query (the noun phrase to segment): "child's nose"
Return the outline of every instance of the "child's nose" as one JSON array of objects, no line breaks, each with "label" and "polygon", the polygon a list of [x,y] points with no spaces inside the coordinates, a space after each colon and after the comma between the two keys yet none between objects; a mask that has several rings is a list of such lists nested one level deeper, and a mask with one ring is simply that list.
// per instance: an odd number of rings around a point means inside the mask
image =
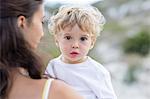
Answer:
[{"label": "child's nose", "polygon": [[72,48],[79,48],[79,43],[77,41],[72,44]]}]

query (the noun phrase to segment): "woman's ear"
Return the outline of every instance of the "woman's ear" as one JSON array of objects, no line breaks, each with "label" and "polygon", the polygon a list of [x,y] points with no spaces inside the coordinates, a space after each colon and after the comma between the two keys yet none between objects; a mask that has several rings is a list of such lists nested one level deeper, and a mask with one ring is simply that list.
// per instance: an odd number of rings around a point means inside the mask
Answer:
[{"label": "woman's ear", "polygon": [[19,16],[17,21],[18,27],[19,27],[23,29],[26,25],[26,18],[23,16]]}]

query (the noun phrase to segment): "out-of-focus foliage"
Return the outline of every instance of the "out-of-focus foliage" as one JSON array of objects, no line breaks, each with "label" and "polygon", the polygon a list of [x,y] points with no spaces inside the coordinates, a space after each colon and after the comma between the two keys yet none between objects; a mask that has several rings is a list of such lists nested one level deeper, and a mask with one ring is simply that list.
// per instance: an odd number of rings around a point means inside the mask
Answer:
[{"label": "out-of-focus foliage", "polygon": [[124,49],[124,52],[127,53],[136,53],[141,55],[144,56],[148,54],[150,49],[150,34],[146,31],[142,31],[138,33],[138,34],[131,38],[128,38],[123,45]]}]

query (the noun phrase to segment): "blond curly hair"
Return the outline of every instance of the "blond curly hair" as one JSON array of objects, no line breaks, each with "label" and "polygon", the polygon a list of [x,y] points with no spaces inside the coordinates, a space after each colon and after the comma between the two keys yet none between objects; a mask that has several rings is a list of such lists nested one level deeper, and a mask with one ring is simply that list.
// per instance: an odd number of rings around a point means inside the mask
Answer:
[{"label": "blond curly hair", "polygon": [[98,9],[92,6],[84,6],[80,7],[82,6],[72,5],[66,5],[61,7],[60,6],[58,13],[50,18],[48,28],[49,26],[49,31],[55,35],[56,34],[62,29],[62,30],[66,28],[66,27],[70,27],[71,28],[75,25],[77,24],[82,31],[90,33],[95,36],[96,36],[96,37],[100,35],[100,33],[103,29],[103,27],[105,23],[105,19],[104,17]]}]

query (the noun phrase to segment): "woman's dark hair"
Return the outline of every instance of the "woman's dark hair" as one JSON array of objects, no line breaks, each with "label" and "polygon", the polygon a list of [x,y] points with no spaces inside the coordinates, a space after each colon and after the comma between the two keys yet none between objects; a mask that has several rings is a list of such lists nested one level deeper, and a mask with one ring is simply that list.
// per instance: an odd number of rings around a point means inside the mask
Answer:
[{"label": "woman's dark hair", "polygon": [[[42,65],[35,53],[32,50],[29,45],[25,40],[22,33],[19,28],[17,24],[17,18],[22,15],[23,16],[24,16],[29,20],[31,20],[33,15],[38,9],[41,4],[42,4],[43,0],[0,0],[0,99],[6,99],[7,97],[12,84],[11,71],[12,70],[18,67],[21,67],[25,69],[29,72],[29,76],[34,79],[41,79],[41,67]],[[32,21],[28,21],[30,25],[30,23]]]}]

